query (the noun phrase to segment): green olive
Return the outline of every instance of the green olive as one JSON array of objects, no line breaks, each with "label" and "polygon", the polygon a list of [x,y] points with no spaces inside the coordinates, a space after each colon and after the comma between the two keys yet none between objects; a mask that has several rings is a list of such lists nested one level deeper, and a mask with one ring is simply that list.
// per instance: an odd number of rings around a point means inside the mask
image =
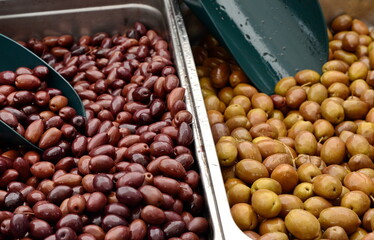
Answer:
[{"label": "green olive", "polygon": [[227,141],[221,141],[216,144],[216,150],[218,158],[219,161],[222,166],[230,166],[234,164],[237,158],[237,154],[238,154],[236,145],[234,143]]}]

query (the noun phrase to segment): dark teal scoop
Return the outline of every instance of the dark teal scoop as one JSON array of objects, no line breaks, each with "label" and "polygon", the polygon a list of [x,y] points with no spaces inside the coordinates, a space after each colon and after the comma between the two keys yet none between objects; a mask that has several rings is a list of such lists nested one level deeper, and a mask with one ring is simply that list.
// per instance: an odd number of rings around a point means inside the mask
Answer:
[{"label": "dark teal scoop", "polygon": [[222,43],[224,43],[255,86],[261,91],[268,94],[272,94],[276,83],[283,77],[292,76],[298,71],[304,69],[310,69],[320,72],[323,64],[328,60],[328,42],[326,24],[318,1],[314,0],[185,0],[188,6]]}]

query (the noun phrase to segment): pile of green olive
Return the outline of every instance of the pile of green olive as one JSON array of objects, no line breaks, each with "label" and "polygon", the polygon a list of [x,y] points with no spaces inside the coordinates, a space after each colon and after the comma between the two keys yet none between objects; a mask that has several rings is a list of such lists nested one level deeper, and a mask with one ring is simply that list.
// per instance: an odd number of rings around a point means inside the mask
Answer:
[{"label": "pile of green olive", "polygon": [[254,239],[269,240],[300,239],[363,240],[374,239],[374,210],[373,206],[374,176],[374,31],[370,31],[366,23],[345,14],[334,19],[328,32],[329,40],[329,60],[323,65],[322,75],[312,70],[304,70],[297,72],[295,76],[283,78],[277,84],[274,90],[275,94],[270,96],[259,92],[252,86],[242,70],[237,65],[230,54],[211,35],[204,38],[201,45],[193,47],[193,51],[209,121],[214,139],[233,219],[244,233]]}]

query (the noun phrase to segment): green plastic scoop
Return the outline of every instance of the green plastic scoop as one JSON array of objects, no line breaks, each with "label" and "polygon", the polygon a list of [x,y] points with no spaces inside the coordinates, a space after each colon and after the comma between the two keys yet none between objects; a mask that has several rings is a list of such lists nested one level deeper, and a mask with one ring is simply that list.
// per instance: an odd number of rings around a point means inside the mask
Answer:
[{"label": "green plastic scoop", "polygon": [[270,94],[274,93],[274,86],[281,78],[294,75],[298,71],[304,69],[312,69],[321,73],[322,65],[328,60],[328,45],[327,30],[319,3],[315,0],[185,0],[187,5],[221,42],[225,44],[252,82],[260,91]]},{"label": "green plastic scoop", "polygon": [[[43,65],[49,68],[49,75],[47,81],[48,87],[56,88],[62,91],[63,95],[69,99],[69,106],[73,107],[76,110],[77,114],[85,117],[85,111],[82,103],[78,95],[69,83],[49,65],[36,55],[13,40],[1,34],[0,35],[0,71],[10,70],[15,71],[19,67],[24,67],[33,68],[39,65]],[[22,145],[28,148],[40,151],[42,150],[24,138],[10,127],[0,120],[0,141],[7,145]]]}]

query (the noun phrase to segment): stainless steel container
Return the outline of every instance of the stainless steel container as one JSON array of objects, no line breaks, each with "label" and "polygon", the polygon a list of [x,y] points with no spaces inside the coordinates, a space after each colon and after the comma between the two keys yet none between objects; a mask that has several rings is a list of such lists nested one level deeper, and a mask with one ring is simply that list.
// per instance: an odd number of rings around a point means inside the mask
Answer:
[{"label": "stainless steel container", "polygon": [[[48,35],[54,35],[71,34],[77,38],[82,35],[88,35],[102,31],[112,34],[125,32],[129,28],[138,20],[147,26],[157,31],[171,43],[171,49],[182,86],[186,88],[186,101],[188,110],[192,112],[195,118],[193,126],[196,159],[199,167],[206,200],[206,215],[210,222],[209,239],[238,239],[245,236],[239,231],[232,219],[229,211],[228,205],[213,141],[209,126],[191,50],[184,24],[177,0],[145,0],[135,1],[113,0],[104,1],[96,0],[85,1],[67,0],[62,1],[44,0],[1,0],[0,5],[0,32],[16,40],[26,40],[32,37],[41,38]],[[217,215],[225,218],[226,237],[223,235],[221,219]]]},{"label": "stainless steel container", "polygon": [[[229,204],[227,198],[221,171],[215,150],[215,144],[214,144],[202,95],[200,86],[194,73],[194,77],[190,76],[191,87],[195,105],[196,105],[198,114],[199,128],[204,130],[203,139],[204,145],[208,159],[208,167],[210,175],[213,180],[213,190],[217,198],[218,212],[222,222],[222,229],[225,239],[249,239],[236,225],[231,215]],[[374,0],[319,0],[327,25],[338,15],[346,13],[365,22],[370,27],[374,27],[374,16],[372,12],[374,9]],[[196,43],[201,40],[208,30],[203,25],[191,12],[185,4],[182,4],[182,10],[188,33],[188,35],[192,44]]]},{"label": "stainless steel container", "polygon": [[[242,232],[236,224],[231,216],[230,207],[227,198],[220,166],[215,149],[215,145],[210,127],[202,93],[193,58],[190,57],[192,56],[190,46],[186,47],[183,51],[184,58],[187,64],[191,63],[194,67],[187,70],[189,74],[189,79],[191,92],[196,110],[196,119],[198,128],[202,133],[201,137],[203,144],[203,148],[208,161],[206,162],[208,173],[212,181],[212,190],[216,198],[216,202],[218,207],[217,211],[222,225],[222,232],[224,239],[230,240],[251,239]],[[182,3],[181,6],[184,18],[188,32],[188,36],[192,44],[201,39],[207,31],[202,24],[189,10],[186,5]]]}]

